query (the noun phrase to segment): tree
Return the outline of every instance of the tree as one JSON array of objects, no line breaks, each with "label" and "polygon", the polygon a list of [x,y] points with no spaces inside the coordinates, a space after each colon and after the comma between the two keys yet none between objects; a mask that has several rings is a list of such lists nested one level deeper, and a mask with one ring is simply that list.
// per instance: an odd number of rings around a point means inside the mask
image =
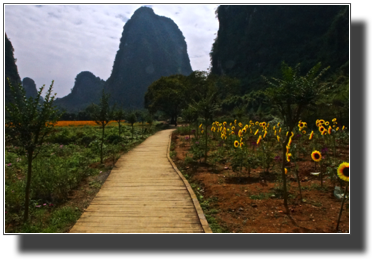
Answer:
[{"label": "tree", "polygon": [[121,122],[124,121],[126,115],[123,109],[120,107],[119,109],[114,112],[114,120],[116,120],[118,122],[119,136],[121,135]]},{"label": "tree", "polygon": [[196,90],[196,98],[199,98],[199,100],[193,99],[191,105],[190,103],[190,108],[198,113],[198,115],[204,119],[205,131],[205,163],[207,160],[207,155],[208,149],[207,145],[208,135],[208,127],[212,120],[215,113],[220,110],[220,102],[219,97],[218,90],[214,82],[209,79],[206,74],[201,74],[200,86],[200,90]]},{"label": "tree", "polygon": [[132,140],[134,137],[134,123],[137,122],[137,118],[135,112],[131,112],[127,114],[126,118],[127,122],[131,124],[132,128]]},{"label": "tree", "polygon": [[157,111],[161,111],[171,118],[171,123],[177,125],[177,118],[183,108],[186,104],[184,99],[185,91],[185,81],[186,77],[182,75],[173,75],[168,77],[162,77],[150,85],[146,94],[145,95],[145,106],[151,113],[155,113]]},{"label": "tree", "polygon": [[108,123],[113,119],[114,113],[114,108],[111,108],[109,104],[109,100],[110,94],[106,94],[104,90],[105,89],[103,89],[99,104],[97,105],[93,103],[88,108],[87,106],[87,111],[90,115],[93,121],[94,121],[99,125],[101,125],[102,129],[102,134],[100,148],[100,161],[102,165],[103,163],[103,148],[105,132],[105,128]]},{"label": "tree", "polygon": [[[320,80],[321,76],[330,68],[328,66],[320,71],[321,63],[319,63],[312,67],[305,76],[300,76],[300,64],[293,68],[289,67],[286,63],[283,62],[281,67],[282,79],[273,78],[269,79],[265,77],[264,78],[270,87],[259,93],[265,96],[265,99],[276,109],[284,123],[289,133],[291,133],[301,117],[301,115],[310,105],[315,103],[329,87],[329,84],[321,83]],[[285,173],[286,153],[286,147],[289,141],[291,135],[289,134],[281,144],[282,146],[282,163],[281,170],[283,181],[284,205],[288,215],[289,213],[287,202],[287,190]]]},{"label": "tree", "polygon": [[14,100],[6,106],[7,115],[6,116],[6,135],[8,140],[12,140],[19,144],[26,151],[27,155],[28,168],[25,195],[25,201],[24,222],[28,222],[32,168],[32,162],[37,156],[41,150],[44,139],[52,130],[55,123],[59,118],[60,114],[53,103],[56,94],[52,95],[53,80],[46,94],[43,103],[39,100],[45,86],[43,85],[35,97],[26,97],[26,92],[20,83],[17,87],[13,87],[8,78],[10,90]]}]

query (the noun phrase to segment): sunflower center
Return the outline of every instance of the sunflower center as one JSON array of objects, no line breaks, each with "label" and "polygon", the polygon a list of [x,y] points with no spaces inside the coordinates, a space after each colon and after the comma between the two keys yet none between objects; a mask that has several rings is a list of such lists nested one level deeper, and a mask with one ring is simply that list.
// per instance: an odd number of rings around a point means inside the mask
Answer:
[{"label": "sunflower center", "polygon": [[349,177],[349,167],[345,167],[342,171],[342,172],[345,177]]},{"label": "sunflower center", "polygon": [[314,154],[314,158],[317,159],[321,158],[320,157],[320,155],[318,154]]}]

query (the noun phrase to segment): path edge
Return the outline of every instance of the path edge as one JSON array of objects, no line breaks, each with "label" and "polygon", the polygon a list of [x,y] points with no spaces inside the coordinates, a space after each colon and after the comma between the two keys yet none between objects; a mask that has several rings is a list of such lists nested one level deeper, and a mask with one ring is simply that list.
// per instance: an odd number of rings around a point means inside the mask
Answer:
[{"label": "path edge", "polygon": [[204,231],[204,233],[213,233],[205,217],[204,213],[196,196],[192,188],[187,180],[179,170],[173,161],[170,157],[170,149],[171,145],[172,135],[172,131],[169,136],[169,140],[167,153],[167,157],[170,163],[178,175],[184,183],[189,193],[194,205],[195,209],[197,213],[202,227]]}]

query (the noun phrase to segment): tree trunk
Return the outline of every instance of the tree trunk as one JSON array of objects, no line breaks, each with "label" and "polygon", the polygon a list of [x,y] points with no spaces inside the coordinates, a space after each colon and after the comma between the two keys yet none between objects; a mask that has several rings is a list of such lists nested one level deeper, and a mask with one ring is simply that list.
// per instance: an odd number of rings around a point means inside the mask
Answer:
[{"label": "tree trunk", "polygon": [[207,160],[207,147],[208,139],[207,134],[208,136],[207,130],[208,124],[207,126],[207,121],[204,122],[206,122],[205,135],[205,164]]},{"label": "tree trunk", "polygon": [[25,197],[25,205],[24,218],[23,222],[25,223],[28,222],[29,214],[29,208],[30,190],[31,181],[32,167],[32,159],[33,151],[30,149],[28,149],[28,164],[27,179]]},{"label": "tree trunk", "polygon": [[288,196],[287,195],[287,190],[286,181],[285,170],[286,152],[286,146],[284,143],[283,148],[282,167],[281,172],[283,180],[283,190],[284,202],[284,206],[288,215],[289,215],[289,211],[287,201]]},{"label": "tree trunk", "polygon": [[102,134],[101,147],[100,156],[101,160],[101,164],[103,164],[103,148],[104,138],[105,126],[106,125],[102,124]]}]

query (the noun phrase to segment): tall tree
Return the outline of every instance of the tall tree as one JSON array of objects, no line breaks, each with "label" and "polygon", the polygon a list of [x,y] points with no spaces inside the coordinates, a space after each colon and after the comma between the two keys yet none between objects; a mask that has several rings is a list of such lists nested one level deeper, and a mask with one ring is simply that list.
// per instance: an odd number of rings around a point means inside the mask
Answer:
[{"label": "tall tree", "polygon": [[[264,78],[270,87],[259,93],[264,96],[267,101],[275,107],[284,123],[287,131],[291,133],[301,117],[301,115],[310,105],[315,103],[322,95],[325,91],[329,89],[329,85],[321,82],[320,79],[323,74],[330,68],[328,67],[321,70],[321,63],[317,64],[309,70],[307,74],[303,76],[300,75],[300,64],[293,68],[289,67],[286,63],[282,63],[281,67],[282,79],[274,78],[269,79],[265,77]],[[285,172],[286,154],[287,147],[290,137],[288,134],[281,144],[282,146],[282,163],[281,170],[283,181],[284,205],[287,212],[289,214],[287,199],[287,190]]]},{"label": "tall tree", "polygon": [[145,106],[152,114],[157,111],[161,111],[171,118],[171,123],[177,125],[177,118],[184,106],[186,105],[184,97],[186,93],[185,82],[186,77],[182,75],[174,75],[167,77],[162,77],[150,85],[147,92],[145,96]]},{"label": "tall tree", "polygon": [[32,161],[36,158],[40,151],[45,137],[52,131],[54,124],[59,118],[60,114],[53,104],[56,94],[52,95],[53,80],[46,94],[43,103],[39,100],[45,86],[43,85],[35,97],[26,97],[26,92],[19,82],[19,85],[14,87],[9,79],[8,80],[9,88],[14,100],[6,106],[7,113],[6,120],[6,136],[8,140],[12,140],[20,145],[26,151],[27,155],[28,168],[25,195],[25,208],[23,221],[27,223],[29,216],[29,211],[30,193],[32,174]]},{"label": "tall tree", "polygon": [[110,106],[109,101],[109,99],[110,95],[106,93],[105,92],[103,88],[99,104],[98,105],[94,104],[91,104],[88,108],[87,106],[87,111],[95,122],[99,125],[101,125],[102,130],[102,134],[100,146],[100,163],[103,164],[103,149],[105,132],[105,128],[108,123],[113,119],[114,113],[114,108]]}]

